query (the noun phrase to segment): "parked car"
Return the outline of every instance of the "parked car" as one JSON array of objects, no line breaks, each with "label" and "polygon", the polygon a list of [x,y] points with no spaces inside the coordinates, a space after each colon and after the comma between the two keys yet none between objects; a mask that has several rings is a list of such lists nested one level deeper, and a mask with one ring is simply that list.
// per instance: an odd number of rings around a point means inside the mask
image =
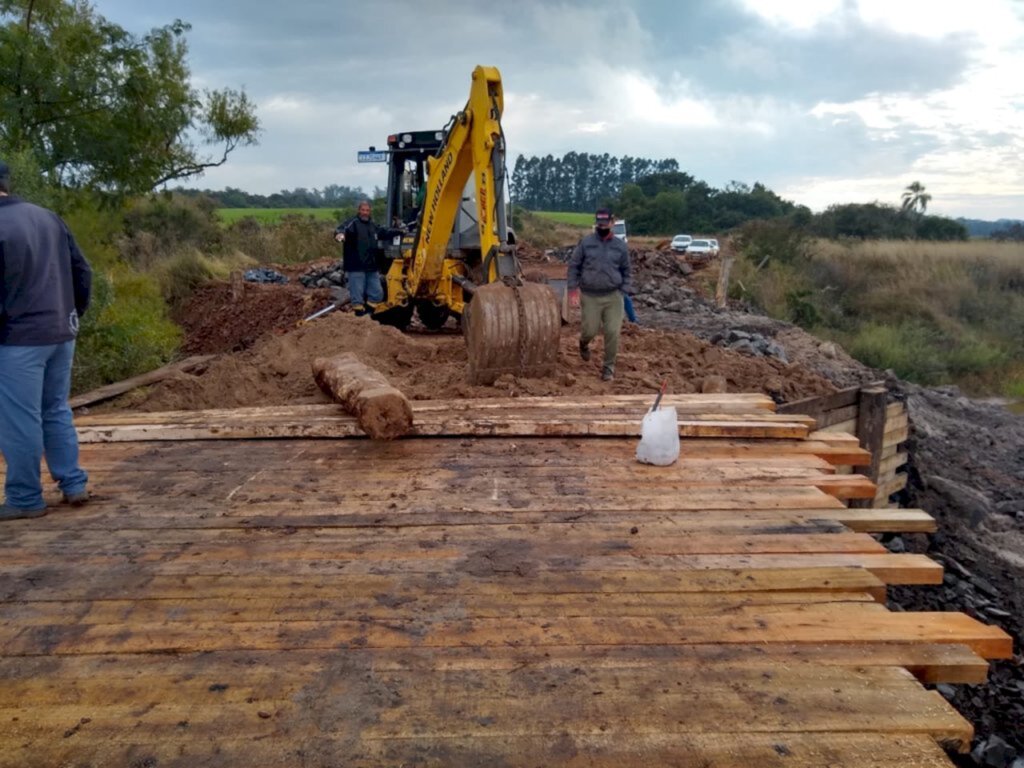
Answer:
[{"label": "parked car", "polygon": [[684,234],[679,234],[672,239],[670,247],[672,251],[679,252],[686,252],[689,245],[692,241],[692,237]]},{"label": "parked car", "polygon": [[720,249],[719,243],[717,239],[709,239],[708,241],[712,248],[712,255],[718,256]]},{"label": "parked car", "polygon": [[714,254],[710,240],[705,239],[696,239],[691,241],[687,247],[686,252],[688,257],[698,257],[706,259],[711,258]]},{"label": "parked car", "polygon": [[628,243],[628,238],[626,228],[626,221],[622,219],[618,219],[614,222],[612,230],[615,236],[625,243]]}]

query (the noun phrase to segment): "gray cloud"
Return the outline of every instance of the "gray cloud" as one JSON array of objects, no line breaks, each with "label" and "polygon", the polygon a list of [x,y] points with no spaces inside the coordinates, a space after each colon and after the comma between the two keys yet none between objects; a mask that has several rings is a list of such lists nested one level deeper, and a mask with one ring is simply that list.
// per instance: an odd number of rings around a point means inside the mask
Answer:
[{"label": "gray cloud", "polygon": [[[193,75],[201,87],[244,87],[258,104],[265,129],[260,147],[242,152],[198,183],[217,187],[229,184],[263,192],[338,182],[368,187],[384,182],[380,169],[355,165],[355,150],[383,142],[389,131],[440,127],[465,101],[474,64],[494,64],[502,69],[507,99],[506,124],[513,153],[558,155],[570,150],[677,158],[683,168],[717,186],[736,179],[782,188],[798,179],[880,177],[911,173],[911,168],[936,154],[988,150],[994,153],[1021,143],[1019,125],[966,130],[959,125],[923,125],[906,113],[887,115],[884,130],[857,113],[855,102],[932,98],[968,78],[986,42],[964,32],[934,39],[865,23],[850,2],[812,28],[797,30],[775,25],[744,9],[738,0],[672,0],[523,2],[486,8],[457,0],[380,0],[372,5],[326,0],[294,0],[290,3],[238,0],[179,0],[172,13],[194,24],[189,37]],[[98,12],[138,33],[173,17],[137,0],[96,0]],[[627,110],[639,86],[652,92]],[[829,113],[810,112],[817,104],[836,105]]]}]

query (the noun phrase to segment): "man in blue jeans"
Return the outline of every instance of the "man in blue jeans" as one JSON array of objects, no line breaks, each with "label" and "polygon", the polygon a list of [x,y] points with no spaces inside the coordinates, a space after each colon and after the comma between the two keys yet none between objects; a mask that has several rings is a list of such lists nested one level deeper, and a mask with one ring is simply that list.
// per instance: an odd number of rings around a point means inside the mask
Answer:
[{"label": "man in blue jeans", "polygon": [[381,249],[378,243],[380,239],[389,235],[391,231],[378,227],[371,219],[371,204],[365,200],[358,203],[357,216],[339,225],[335,231],[335,240],[343,244],[343,268],[346,274],[348,288],[356,315],[363,315],[372,311],[373,306],[383,301],[384,295],[377,264],[377,256]]},{"label": "man in blue jeans", "polygon": [[10,195],[9,167],[0,160],[0,449],[6,464],[5,500],[0,510],[0,521],[42,516],[47,512],[41,484],[40,460],[45,456],[50,473],[63,492],[64,501],[76,506],[88,501],[87,475],[79,465],[79,447],[68,399],[74,349],[80,318],[88,308],[91,286],[91,270],[63,221],[54,213]]}]

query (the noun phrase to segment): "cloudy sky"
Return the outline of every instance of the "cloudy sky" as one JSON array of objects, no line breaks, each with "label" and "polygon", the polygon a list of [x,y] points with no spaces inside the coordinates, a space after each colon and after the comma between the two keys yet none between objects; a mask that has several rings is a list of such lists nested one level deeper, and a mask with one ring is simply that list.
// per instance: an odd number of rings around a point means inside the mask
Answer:
[{"label": "cloudy sky", "polygon": [[177,0],[173,3],[93,0],[100,14],[138,34],[179,17],[193,25],[188,38],[195,86],[244,88],[257,104],[263,130],[259,147],[238,150],[226,166],[209,172],[196,185],[216,189],[233,186],[260,193],[335,183],[371,188],[386,183],[382,166],[356,164],[356,150],[383,145],[389,132],[439,128],[464,104],[475,64],[498,66],[505,86],[505,126],[512,163],[518,154],[559,156],[570,150],[677,159],[683,169],[719,188],[732,180],[760,181],[787,198],[819,210],[833,203],[877,200],[897,204],[905,185],[919,180],[933,197],[929,212],[981,218],[1024,217],[1024,0],[527,0],[489,4],[442,0],[289,0]]}]

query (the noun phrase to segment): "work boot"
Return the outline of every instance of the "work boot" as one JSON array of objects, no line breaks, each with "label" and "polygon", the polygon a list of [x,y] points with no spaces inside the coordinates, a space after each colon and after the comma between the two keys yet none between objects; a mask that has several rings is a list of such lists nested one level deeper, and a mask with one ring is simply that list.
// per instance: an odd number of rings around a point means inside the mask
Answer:
[{"label": "work boot", "polygon": [[614,377],[613,369],[605,366],[602,370],[601,377],[602,381],[611,381]]},{"label": "work boot", "polygon": [[40,517],[45,515],[48,510],[45,506],[41,508],[32,510],[15,508],[6,504],[0,505],[0,521]]},{"label": "work boot", "polygon": [[581,341],[579,345],[579,350],[580,356],[583,361],[589,361],[591,358],[591,353],[589,349],[588,344]]},{"label": "work boot", "polygon": [[85,505],[90,500],[90,496],[88,490],[82,490],[82,491],[69,494],[68,493],[64,493],[62,502],[73,507],[79,507]]}]

